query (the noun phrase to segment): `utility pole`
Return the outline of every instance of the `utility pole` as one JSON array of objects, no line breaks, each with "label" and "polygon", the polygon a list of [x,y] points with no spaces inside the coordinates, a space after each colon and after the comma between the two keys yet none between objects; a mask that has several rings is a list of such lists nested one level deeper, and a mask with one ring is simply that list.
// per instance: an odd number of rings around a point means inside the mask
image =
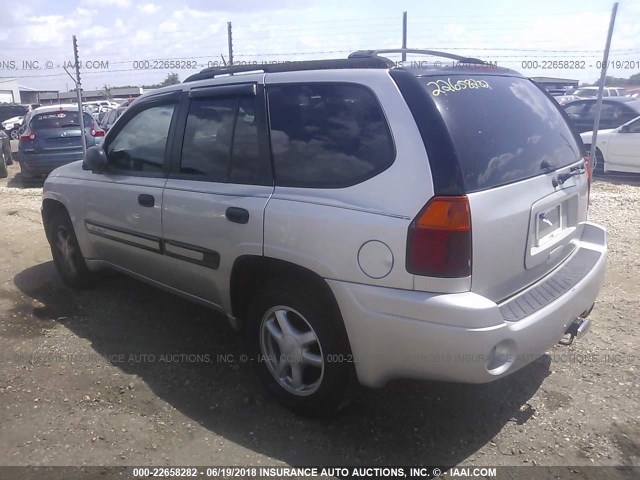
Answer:
[{"label": "utility pole", "polygon": [[80,75],[80,65],[77,44],[77,40],[75,35],[72,36],[73,41],[74,57],[76,77],[75,81],[76,85],[77,100],[78,104],[79,120],[81,132],[81,136],[83,149],[83,158],[85,158],[87,149],[83,111],[82,100],[82,91]]},{"label": "utility pole", "polygon": [[593,130],[590,155],[590,162],[593,170],[595,168],[597,160],[596,155],[596,144],[602,105],[603,91],[606,78],[607,67],[611,42],[616,16],[617,15],[618,1],[613,5],[603,58],[599,84]]},{"label": "utility pole", "polygon": [[228,64],[233,66],[233,53],[232,32],[232,26],[231,22],[228,22],[228,50],[229,60]]},{"label": "utility pole", "polygon": [[[402,49],[406,49],[407,47],[407,13],[405,10],[403,13],[402,38]],[[402,61],[405,62],[406,60],[406,52],[402,51]]]}]

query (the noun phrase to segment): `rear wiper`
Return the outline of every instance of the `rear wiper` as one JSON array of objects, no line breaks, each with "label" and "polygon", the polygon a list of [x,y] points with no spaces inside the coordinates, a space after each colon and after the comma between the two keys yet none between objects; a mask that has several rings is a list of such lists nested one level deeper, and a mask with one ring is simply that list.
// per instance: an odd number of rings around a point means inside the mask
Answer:
[{"label": "rear wiper", "polygon": [[571,167],[570,171],[565,173],[560,174],[554,179],[559,185],[563,185],[568,179],[574,176],[580,175],[586,172],[586,169],[583,167],[575,166]]}]

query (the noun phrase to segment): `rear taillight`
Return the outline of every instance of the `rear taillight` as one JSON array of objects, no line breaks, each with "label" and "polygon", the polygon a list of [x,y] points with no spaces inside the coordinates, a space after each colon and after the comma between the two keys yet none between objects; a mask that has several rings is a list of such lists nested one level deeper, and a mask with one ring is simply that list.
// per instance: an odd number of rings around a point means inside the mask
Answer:
[{"label": "rear taillight", "polygon": [[592,177],[592,164],[589,155],[587,155],[583,157],[584,165],[585,163],[585,168],[589,182],[591,181]]},{"label": "rear taillight", "polygon": [[587,155],[583,157],[583,161],[585,166],[585,170],[587,175],[588,181],[588,185],[587,206],[587,210],[590,202],[590,192],[592,177],[592,163],[590,158],[589,155]]},{"label": "rear taillight", "polygon": [[95,127],[91,129],[90,133],[92,137],[103,137],[105,136],[105,132],[102,130],[98,128]]},{"label": "rear taillight", "polygon": [[471,218],[469,204],[467,196],[439,196],[431,199],[412,222],[409,228],[407,246],[407,259],[406,264],[407,270],[412,274],[439,277],[465,277],[471,275],[471,258],[472,252],[471,233]]},{"label": "rear taillight", "polygon": [[20,136],[20,140],[23,141],[31,141],[35,140],[36,136],[35,132],[31,132],[27,134],[25,134]]}]

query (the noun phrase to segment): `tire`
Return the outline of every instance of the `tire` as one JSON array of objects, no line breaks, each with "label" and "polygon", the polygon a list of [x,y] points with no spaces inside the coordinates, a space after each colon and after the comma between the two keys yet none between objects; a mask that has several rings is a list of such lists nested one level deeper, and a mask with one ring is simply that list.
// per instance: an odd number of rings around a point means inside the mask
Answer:
[{"label": "tire", "polygon": [[334,413],[340,405],[349,381],[349,371],[350,349],[340,314],[332,304],[306,289],[299,288],[300,283],[289,280],[276,280],[268,284],[255,296],[250,305],[247,318],[247,335],[253,351],[257,373],[271,394],[285,406],[296,413],[312,417],[323,417]]},{"label": "tire", "polygon": [[73,226],[68,214],[65,210],[60,209],[53,213],[51,218],[47,225],[47,237],[49,241],[54,262],[59,275],[68,286],[78,289],[86,288],[92,285],[95,280],[95,274],[89,271],[87,267],[78,243]]},{"label": "tire", "polygon": [[[596,146],[595,163],[593,170],[593,173],[599,175],[605,175],[604,167],[604,163],[605,163],[603,155],[600,149]],[[591,144],[585,144],[588,154],[591,149]]]},{"label": "tire", "polygon": [[5,178],[8,176],[7,167],[7,158],[5,152],[2,150],[0,150],[0,178]]},{"label": "tire", "polygon": [[18,129],[14,129],[10,131],[10,136],[11,140],[18,140],[20,136],[18,132]]}]

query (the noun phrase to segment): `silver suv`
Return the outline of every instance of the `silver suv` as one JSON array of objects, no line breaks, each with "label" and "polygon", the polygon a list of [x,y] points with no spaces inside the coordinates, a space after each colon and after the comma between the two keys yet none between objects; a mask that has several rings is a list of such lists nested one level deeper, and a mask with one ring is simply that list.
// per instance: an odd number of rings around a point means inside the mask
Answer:
[{"label": "silver suv", "polygon": [[514,71],[443,53],[456,61],[443,68],[429,69],[398,66],[375,51],[364,51],[345,59],[203,70],[183,82],[140,97],[111,128],[102,145],[89,149],[85,160],[56,169],[45,182],[42,214],[56,267],[66,284],[83,288],[100,269],[114,269],[224,312],[233,326],[248,335],[258,372],[271,392],[294,411],[317,416],[337,408],[352,371],[364,386],[380,387],[396,377],[475,383],[491,382],[527,365],[568,334],[571,340],[588,329],[588,316],[603,282],[607,250],[605,229],[587,221],[591,169],[581,139],[573,133],[561,108],[532,82]]}]

